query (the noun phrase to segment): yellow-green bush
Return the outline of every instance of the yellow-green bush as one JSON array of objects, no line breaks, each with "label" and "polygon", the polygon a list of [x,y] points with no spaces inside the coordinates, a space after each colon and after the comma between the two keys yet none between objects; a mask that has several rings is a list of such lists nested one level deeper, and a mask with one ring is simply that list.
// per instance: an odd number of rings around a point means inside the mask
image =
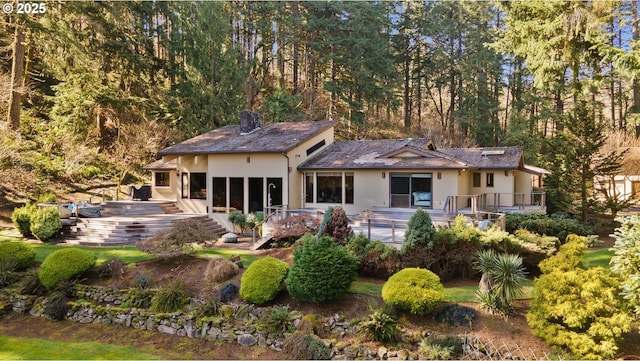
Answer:
[{"label": "yellow-green bush", "polygon": [[75,248],[66,248],[57,251],[49,255],[42,263],[39,270],[38,276],[43,285],[48,289],[53,289],[56,285],[62,281],[68,280],[80,275],[92,267],[96,261],[96,256],[89,252]]},{"label": "yellow-green bush", "polygon": [[549,345],[563,347],[579,359],[612,359],[617,355],[618,345],[622,340],[623,334],[631,330],[631,318],[627,312],[622,297],[619,292],[620,280],[609,270],[602,267],[584,269],[580,258],[586,246],[584,237],[569,235],[566,244],[560,248],[558,254],[542,262],[540,267],[544,274],[534,282],[533,298],[530,309],[526,317],[533,334],[544,339]]},{"label": "yellow-green bush", "polygon": [[6,242],[0,242],[0,259],[9,259],[17,262],[18,269],[25,269],[29,267],[33,262],[36,254],[34,250],[22,243],[5,241]]},{"label": "yellow-green bush", "polygon": [[14,225],[23,237],[28,238],[32,237],[31,228],[31,217],[36,209],[35,205],[30,205],[28,204],[22,207],[15,208],[12,214],[11,218]]},{"label": "yellow-green bush", "polygon": [[45,241],[57,235],[62,227],[58,211],[58,208],[53,207],[38,208],[31,216],[30,227],[31,232],[38,240]]},{"label": "yellow-green bush", "polygon": [[242,298],[249,302],[257,304],[262,304],[274,298],[279,291],[283,289],[283,282],[289,269],[288,264],[283,261],[273,257],[266,257],[261,259],[254,261],[243,274],[241,279],[240,294]]},{"label": "yellow-green bush", "polygon": [[409,311],[413,314],[422,315],[431,311],[444,299],[444,288],[438,276],[432,272],[428,270],[417,268],[407,268],[398,272],[389,278],[382,288],[382,297],[385,303],[398,308]]}]

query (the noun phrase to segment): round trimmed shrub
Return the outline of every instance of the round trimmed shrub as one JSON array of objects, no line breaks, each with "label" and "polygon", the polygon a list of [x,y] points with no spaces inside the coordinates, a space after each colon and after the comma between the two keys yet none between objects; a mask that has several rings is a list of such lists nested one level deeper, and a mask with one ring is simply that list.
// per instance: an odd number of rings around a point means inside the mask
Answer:
[{"label": "round trimmed shrub", "polygon": [[297,246],[293,251],[294,259],[293,264],[285,281],[289,293],[295,298],[304,302],[321,303],[334,300],[346,293],[357,274],[357,259],[348,252],[345,247],[336,245],[331,238],[327,237],[318,238],[313,235],[307,235],[300,239]]},{"label": "round trimmed shrub", "polygon": [[407,268],[398,272],[389,278],[382,288],[382,297],[385,303],[397,308],[410,311],[410,313],[418,315],[423,315],[433,310],[444,298],[444,288],[438,276],[429,270],[417,268]]},{"label": "round trimmed shrub", "polygon": [[283,289],[282,284],[289,270],[288,264],[281,260],[273,257],[265,257],[253,262],[243,274],[241,279],[240,292],[240,296],[247,301],[256,304],[262,304],[273,299],[279,291]]},{"label": "round trimmed shrub", "polygon": [[15,261],[17,264],[17,269],[25,269],[29,267],[33,262],[35,258],[36,254],[34,250],[22,243],[16,242],[11,242],[8,241],[4,242],[0,242],[0,259],[9,259]]},{"label": "round trimmed shrub", "polygon": [[212,284],[217,284],[228,280],[234,276],[239,273],[239,267],[234,263],[228,259],[220,257],[211,259],[208,264],[204,274],[205,282]]},{"label": "round trimmed shrub", "polygon": [[49,255],[43,262],[40,267],[38,275],[42,284],[48,289],[54,289],[59,282],[69,280],[80,275],[92,267],[96,261],[96,256],[89,252],[75,248],[66,248],[57,251]]},{"label": "round trimmed shrub", "polygon": [[31,224],[30,228],[31,232],[38,240],[45,241],[57,235],[62,227],[59,215],[58,209],[53,207],[38,208],[31,216]]},{"label": "round trimmed shrub", "polygon": [[23,237],[28,238],[32,237],[31,228],[31,217],[37,208],[33,205],[26,205],[22,207],[15,208],[12,214],[11,218],[14,225],[19,232]]}]

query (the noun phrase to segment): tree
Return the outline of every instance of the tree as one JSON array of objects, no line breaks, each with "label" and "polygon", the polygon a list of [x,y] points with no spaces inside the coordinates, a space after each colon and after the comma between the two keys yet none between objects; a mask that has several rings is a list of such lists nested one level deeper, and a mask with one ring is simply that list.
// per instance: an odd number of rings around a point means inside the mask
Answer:
[{"label": "tree", "polygon": [[432,223],[429,213],[419,208],[409,220],[407,224],[407,228],[402,246],[402,252],[406,253],[415,247],[421,246],[429,248],[432,246],[432,238],[436,231]]},{"label": "tree", "polygon": [[615,218],[620,223],[619,227],[615,229],[613,236],[616,240],[613,247],[614,255],[611,260],[611,271],[615,274],[622,280],[621,289],[621,294],[635,313],[636,315],[640,315],[640,241],[640,217],[636,215],[631,216]]}]

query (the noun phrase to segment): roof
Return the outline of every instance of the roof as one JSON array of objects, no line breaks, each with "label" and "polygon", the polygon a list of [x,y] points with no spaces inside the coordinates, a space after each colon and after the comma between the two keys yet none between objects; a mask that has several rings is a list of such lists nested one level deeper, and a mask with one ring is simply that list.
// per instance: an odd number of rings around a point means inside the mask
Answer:
[{"label": "roof", "polygon": [[334,121],[308,121],[306,122],[291,122],[263,124],[260,129],[248,134],[241,134],[240,125],[231,125],[216,129],[200,135],[164,149],[158,152],[159,156],[171,155],[244,153],[283,153],[291,150],[302,143],[323,131],[334,126]]},{"label": "roof", "polygon": [[176,159],[173,159],[169,161],[165,162],[161,159],[156,161],[155,161],[143,167],[143,169],[148,170],[156,170],[163,171],[176,170],[177,168],[177,163]]},{"label": "roof", "polygon": [[338,142],[332,144],[324,150],[298,167],[299,170],[318,170],[341,169],[345,170],[368,169],[465,169],[471,168],[502,169],[517,169],[523,167],[522,160],[523,151],[521,147],[464,148],[441,149],[436,150],[428,139],[419,139],[387,140],[362,140]]}]

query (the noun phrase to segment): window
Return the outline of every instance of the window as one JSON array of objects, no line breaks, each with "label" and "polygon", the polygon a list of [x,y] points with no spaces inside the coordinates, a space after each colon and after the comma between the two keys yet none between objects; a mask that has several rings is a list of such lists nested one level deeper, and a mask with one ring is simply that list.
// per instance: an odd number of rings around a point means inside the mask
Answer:
[{"label": "window", "polygon": [[190,173],[189,190],[189,194],[191,199],[206,199],[206,173]]},{"label": "window", "polygon": [[354,202],[354,173],[345,173],[345,203],[348,204],[353,204]]},{"label": "window", "polygon": [[342,173],[336,172],[319,173],[316,174],[317,180],[317,189],[316,191],[317,203],[342,203]]},{"label": "window", "polygon": [[170,185],[170,173],[168,172],[156,172],[155,175],[155,186],[158,187],[169,187]]},{"label": "window", "polygon": [[306,150],[306,155],[308,156],[316,151],[326,144],[325,140],[324,139],[322,140]]},{"label": "window", "polygon": [[226,200],[227,196],[226,183],[226,178],[222,177],[212,177],[212,204],[214,212],[226,212]]},{"label": "window", "polygon": [[481,173],[475,172],[473,174],[473,187],[481,187]]},{"label": "window", "polygon": [[314,173],[305,173],[305,202],[313,203],[314,201],[314,196],[313,198],[314,190]]},{"label": "window", "polygon": [[494,173],[487,173],[486,176],[486,186],[489,187],[494,187]]},{"label": "window", "polygon": [[249,213],[255,213],[253,212],[263,211],[264,203],[264,178],[248,178],[248,189]]},{"label": "window", "polygon": [[189,197],[189,174],[187,173],[182,173],[182,178],[181,176],[182,182],[181,187],[182,189],[181,194],[181,198],[184,199],[188,199]]},{"label": "window", "polygon": [[244,212],[244,178],[229,178],[229,182],[230,188],[229,192],[230,194],[230,210],[236,210]]}]

